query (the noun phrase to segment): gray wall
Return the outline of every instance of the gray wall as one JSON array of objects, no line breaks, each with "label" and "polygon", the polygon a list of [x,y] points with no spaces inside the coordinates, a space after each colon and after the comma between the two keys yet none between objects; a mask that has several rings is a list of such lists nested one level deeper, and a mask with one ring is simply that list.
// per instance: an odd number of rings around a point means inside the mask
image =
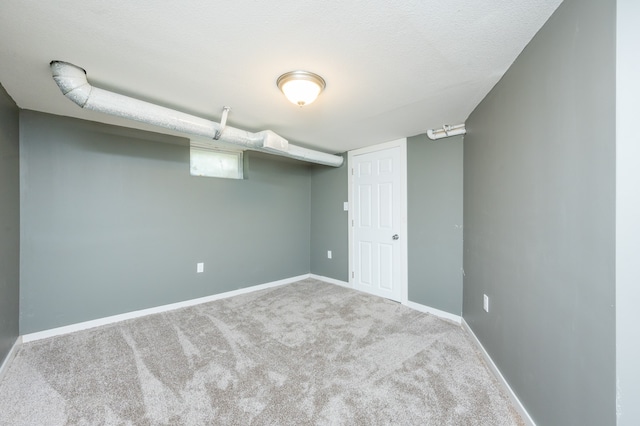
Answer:
[{"label": "gray wall", "polygon": [[[345,164],[339,168],[335,168],[315,166],[311,169],[311,273],[322,276],[348,282],[348,212],[343,210],[343,203],[348,200],[347,177],[348,179],[346,159]],[[327,258],[327,250],[332,250],[332,259]]]},{"label": "gray wall", "polygon": [[0,87],[0,366],[4,360],[18,337],[19,303],[19,264],[20,238],[19,159],[19,109],[1,85]]},{"label": "gray wall", "polygon": [[[189,172],[189,151],[185,140],[160,135],[22,110],[20,140],[22,174],[21,319],[20,330],[23,334],[107,316],[223,292],[308,273],[310,238],[310,178],[307,164],[254,153],[248,153],[248,180],[236,180],[190,177]],[[205,274],[196,274],[196,262],[205,262]]]},{"label": "gray wall", "polygon": [[463,141],[461,136],[432,141],[425,134],[408,138],[407,152],[408,156],[408,264],[409,300],[424,305],[457,315],[462,315],[462,283],[463,166]]},{"label": "gray wall", "polygon": [[[610,425],[615,423],[615,245],[615,0],[565,0],[504,76],[468,119],[464,155],[464,317],[536,422],[541,425]],[[490,313],[482,311],[482,298],[485,293],[490,297]]]},{"label": "gray wall", "polygon": [[[463,149],[461,136],[435,142],[427,139],[426,134],[408,138],[408,260],[409,300],[421,304],[458,315],[462,313],[462,181]],[[313,167],[311,173],[311,273],[348,282],[348,213],[343,210],[343,204],[348,198],[348,169],[346,164],[340,168]],[[327,259],[327,249],[332,251],[332,259]]]}]

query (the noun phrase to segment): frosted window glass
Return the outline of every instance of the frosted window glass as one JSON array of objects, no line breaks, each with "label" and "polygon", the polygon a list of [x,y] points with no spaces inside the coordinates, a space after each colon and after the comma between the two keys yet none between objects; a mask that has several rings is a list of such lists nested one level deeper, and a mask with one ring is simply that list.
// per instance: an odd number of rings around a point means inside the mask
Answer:
[{"label": "frosted window glass", "polygon": [[190,152],[190,174],[193,176],[200,176],[239,179],[243,179],[242,160],[242,152],[227,152],[196,147],[192,146]]}]

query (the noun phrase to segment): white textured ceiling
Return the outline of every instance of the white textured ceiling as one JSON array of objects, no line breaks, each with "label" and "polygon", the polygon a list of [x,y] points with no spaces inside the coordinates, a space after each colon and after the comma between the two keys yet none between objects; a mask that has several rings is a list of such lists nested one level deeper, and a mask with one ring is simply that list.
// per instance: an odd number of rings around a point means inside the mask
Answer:
[{"label": "white textured ceiling", "polygon": [[[333,154],[424,132],[430,128],[462,123],[503,74],[562,0],[391,0],[341,1],[282,0],[271,2],[255,0],[220,1],[216,0],[51,0],[2,1],[0,17],[0,82],[21,108],[164,132],[163,130],[81,109],[63,96],[50,76],[49,61],[63,60],[85,68],[91,84],[217,121],[224,105],[232,106],[228,124],[250,131],[272,130],[295,143]],[[328,86],[315,103],[302,108],[289,103],[276,87],[276,79],[284,72],[302,68],[322,75]]]}]

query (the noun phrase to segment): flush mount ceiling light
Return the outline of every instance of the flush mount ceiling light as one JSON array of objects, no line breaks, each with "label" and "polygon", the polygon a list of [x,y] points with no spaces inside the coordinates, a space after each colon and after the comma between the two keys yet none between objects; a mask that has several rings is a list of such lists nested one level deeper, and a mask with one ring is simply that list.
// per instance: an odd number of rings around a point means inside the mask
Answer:
[{"label": "flush mount ceiling light", "polygon": [[323,78],[316,74],[306,71],[297,70],[288,72],[280,76],[277,80],[277,85],[289,101],[297,105],[302,106],[312,103],[325,88],[326,84]]}]

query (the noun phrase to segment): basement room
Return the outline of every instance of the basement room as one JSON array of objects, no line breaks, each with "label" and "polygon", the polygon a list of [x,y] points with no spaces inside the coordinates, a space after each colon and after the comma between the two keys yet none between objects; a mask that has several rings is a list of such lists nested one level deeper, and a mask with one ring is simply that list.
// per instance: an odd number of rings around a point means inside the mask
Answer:
[{"label": "basement room", "polygon": [[640,249],[640,142],[635,126],[640,94],[640,3],[629,0],[398,1],[328,2],[282,0],[275,2],[68,0],[63,2],[5,1],[0,11],[0,425],[521,425],[632,426],[640,424],[639,274],[637,266]]}]

